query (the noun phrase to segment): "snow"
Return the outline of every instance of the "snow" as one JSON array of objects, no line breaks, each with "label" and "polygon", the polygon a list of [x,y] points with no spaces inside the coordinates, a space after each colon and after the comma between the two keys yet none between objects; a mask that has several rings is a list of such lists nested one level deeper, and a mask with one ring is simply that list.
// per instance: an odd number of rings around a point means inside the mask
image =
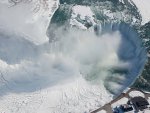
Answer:
[{"label": "snow", "polygon": [[132,0],[128,0],[128,1],[131,5],[135,5],[134,4]]},{"label": "snow", "polygon": [[148,22],[150,21],[150,9],[149,11],[150,4],[150,0],[132,0],[137,7],[142,17],[142,25],[143,25]]},{"label": "snow", "polygon": [[[137,90],[134,90],[129,93],[130,98],[128,99],[129,98],[124,97],[112,104],[112,108],[115,108],[121,105],[127,104],[128,100],[131,98],[138,97],[136,96],[140,96],[144,98],[145,98],[145,95],[141,92]],[[136,113],[149,113],[150,111],[149,107],[148,109],[144,109],[143,111],[139,111]],[[135,113],[135,110],[133,106],[134,111],[133,109],[133,111],[126,112],[129,113]],[[148,97],[148,101],[150,104],[150,97]],[[125,92],[127,92],[126,90]],[[130,89],[129,88],[129,90],[130,90]]]},{"label": "snow", "polygon": [[110,18],[110,19],[114,19],[114,14],[109,10],[103,9],[103,14]]},{"label": "snow", "polygon": [[85,20],[92,23],[93,25],[97,24],[94,22],[94,14],[90,8],[91,7],[87,6],[76,5],[72,7],[72,12],[70,21],[70,25],[80,27],[78,28],[84,29],[88,29],[83,25],[85,24],[83,24],[77,20],[77,18],[83,21],[84,20]]},{"label": "snow", "polygon": [[[107,101],[104,99],[109,98],[109,97],[105,91],[105,89],[100,88],[100,89],[97,87],[92,87],[81,78],[80,78],[76,80],[71,80],[69,83],[57,85],[53,87],[39,90],[39,91],[28,93],[23,93],[19,94],[11,93],[3,97],[3,98],[0,102],[0,110],[1,112],[14,113],[54,113],[52,112],[59,113],[63,112],[67,113],[71,112],[72,113],[78,113],[89,112],[89,109],[94,109],[94,108],[99,101]],[[103,91],[103,95],[101,95],[100,91]],[[92,88],[93,90],[93,91],[91,90]]]},{"label": "snow", "polygon": [[[121,89],[127,88],[126,82],[131,83],[132,81],[131,76],[129,79],[124,75],[117,73],[112,75],[109,69],[113,69],[117,67],[121,67],[123,69],[127,69],[132,66],[139,57],[135,57],[130,60],[126,62],[122,62],[118,57],[118,48],[121,48],[120,45],[122,38],[121,34],[117,31],[112,32],[103,34],[102,36],[98,37],[90,31],[86,31],[70,29],[67,33],[62,35],[62,31],[56,33],[61,38],[56,42],[49,43],[46,45],[36,45],[18,34],[8,31],[9,30],[0,29],[0,99],[0,112],[15,113],[62,113],[60,112],[67,113],[69,112],[74,113],[82,113],[91,111],[105,104],[112,100],[112,94],[108,92],[107,88],[119,94]],[[124,44],[129,46],[128,47],[132,50],[139,47],[138,43],[133,41],[134,45],[130,45],[131,37],[130,40],[123,40]],[[118,79],[116,80],[121,82],[112,81]],[[131,38],[137,38],[136,36]],[[136,56],[140,56],[144,54],[142,54]],[[109,78],[110,76],[110,80],[105,78]],[[134,72],[135,69],[131,70]],[[136,74],[133,78],[137,76]],[[134,62],[131,61],[134,59]],[[137,43],[137,47],[135,46]]]},{"label": "snow", "polygon": [[120,2],[124,4],[124,0],[119,0]]},{"label": "snow", "polygon": [[48,37],[46,35],[46,31],[49,24],[51,18],[53,14],[57,8],[59,3],[58,0],[33,0],[29,2],[22,1],[22,2],[15,5],[13,3],[9,3],[8,0],[3,0],[1,1],[0,2],[0,24],[1,28],[9,30],[8,29],[15,31],[14,32],[24,35],[28,40],[29,40],[36,44],[41,44],[48,41]]},{"label": "snow", "polygon": [[91,7],[85,6],[76,5],[76,7],[75,5],[72,9],[73,11],[73,15],[71,16],[76,17],[79,13],[81,18],[81,19],[85,19],[86,16],[92,17],[94,15],[90,8]]},{"label": "snow", "polygon": [[108,113],[104,110],[100,110],[102,111],[96,112],[99,113]]},{"label": "snow", "polygon": [[[98,107],[99,107],[112,100],[112,95],[106,89],[107,85],[112,90],[121,91],[118,89],[126,87],[125,81],[131,82],[133,78],[127,79],[124,75],[116,74],[112,77],[109,69],[120,67],[124,69],[127,69],[133,65],[140,56],[141,63],[143,63],[141,59],[142,56],[138,54],[134,55],[133,62],[122,62],[118,57],[118,49],[122,38],[118,31],[110,34],[106,34],[99,38],[89,31],[84,32],[82,31],[71,31],[66,35],[58,34],[60,41],[45,45],[43,43],[47,42],[48,39],[45,33],[52,15],[58,6],[58,1],[49,0],[44,2],[44,0],[42,1],[34,0],[28,4],[23,2],[11,7],[11,5],[4,1],[0,3],[0,79],[0,112],[13,113],[61,113],[61,112],[65,113],[69,112],[74,113],[82,113],[91,111]],[[93,14],[89,7],[85,6],[74,6],[73,8],[72,21],[79,13],[81,20],[87,19],[94,24],[94,19]],[[139,49],[138,43],[133,41],[134,45],[130,45],[131,41],[127,39],[122,41],[124,41],[125,45],[129,45],[129,49],[128,53],[133,52],[143,53],[133,49],[134,48]],[[117,79],[119,83],[115,81],[110,82],[106,81],[106,78],[111,76],[112,80]],[[84,28],[84,27],[75,20],[71,24],[77,24]],[[46,2],[50,5],[45,10],[45,2]],[[131,70],[135,72],[135,69]],[[94,78],[92,78],[94,74]]]},{"label": "snow", "polygon": [[87,30],[85,29],[87,29],[83,24],[79,22],[75,19],[71,19],[70,24],[70,25],[79,27],[81,29]]},{"label": "snow", "polygon": [[148,101],[150,104],[150,97],[148,97]]},{"label": "snow", "polygon": [[[144,110],[144,113],[149,113],[150,111],[150,110]],[[141,111],[141,113],[142,113],[142,112]]]},{"label": "snow", "polygon": [[[81,36],[80,33],[75,32],[73,37],[68,36],[64,36],[61,41],[61,51],[57,51],[60,49],[60,44],[55,44],[54,42],[55,47],[51,44],[48,50],[44,45],[40,48],[42,46],[36,45],[36,47],[33,43],[29,43],[29,41],[22,38],[17,34],[17,36],[14,34],[7,31],[0,33],[0,59],[1,57],[0,64],[1,77],[0,82],[0,98],[1,96],[0,105],[0,112],[15,113],[59,113],[63,112],[65,113],[69,112],[74,113],[78,113],[89,112],[89,110],[93,110],[98,107],[112,100],[112,96],[106,89],[103,82],[98,78],[98,83],[94,83],[87,81],[84,77],[85,74],[80,74],[85,72],[88,74],[85,67],[89,67],[90,71],[92,73],[92,68],[90,63],[94,63],[93,58],[97,56],[97,51],[93,51],[93,49],[97,50],[96,48],[99,46],[100,38],[98,39],[90,34],[88,33],[85,37],[86,32],[82,34],[83,38],[74,38],[78,35]],[[116,40],[116,36],[114,36],[114,44],[119,42]],[[108,47],[108,51],[113,51],[112,50],[112,47]],[[88,48],[91,44],[90,53]],[[89,55],[92,51],[93,56]],[[92,36],[88,38],[89,34]],[[90,62],[87,65],[86,62]],[[50,47],[53,46],[53,49]],[[111,54],[110,52],[106,53]],[[70,33],[71,35],[74,33]],[[109,43],[109,41],[106,42]],[[100,50],[103,51],[103,49]]]},{"label": "snow", "polygon": [[122,98],[116,102],[112,104],[112,108],[114,108],[121,105],[127,104],[127,103],[129,99],[125,97]]},{"label": "snow", "polygon": [[129,94],[130,97],[133,97],[140,96],[144,98],[145,98],[145,96],[142,92],[138,91],[131,91]]},{"label": "snow", "polygon": [[[131,5],[134,5],[132,1],[133,0],[127,0]],[[126,3],[124,2],[125,0],[120,0],[118,1],[124,4]]]}]

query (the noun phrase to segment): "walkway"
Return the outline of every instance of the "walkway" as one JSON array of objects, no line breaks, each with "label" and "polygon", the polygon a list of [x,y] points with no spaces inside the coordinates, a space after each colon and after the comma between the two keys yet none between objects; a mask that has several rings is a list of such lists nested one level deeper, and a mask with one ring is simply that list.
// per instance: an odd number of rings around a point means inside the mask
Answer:
[{"label": "walkway", "polygon": [[125,97],[129,99],[131,98],[129,95],[130,92],[134,91],[138,91],[143,93],[146,99],[148,99],[150,97],[150,93],[147,93],[141,90],[134,88],[129,89],[126,93],[121,93],[117,98],[106,104],[100,108],[97,109],[91,112],[92,113],[96,113],[102,110],[104,110],[108,113],[113,113],[111,105],[121,99]]}]

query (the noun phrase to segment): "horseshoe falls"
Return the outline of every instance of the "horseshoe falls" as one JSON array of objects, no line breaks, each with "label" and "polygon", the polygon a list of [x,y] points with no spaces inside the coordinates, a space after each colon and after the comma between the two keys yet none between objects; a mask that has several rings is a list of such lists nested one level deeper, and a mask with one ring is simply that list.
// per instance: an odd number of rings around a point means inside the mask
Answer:
[{"label": "horseshoe falls", "polygon": [[[33,17],[29,13],[27,8],[35,6],[33,5],[39,1],[33,0],[35,2],[29,1],[30,6],[18,1],[17,5],[12,7],[13,11],[20,14],[24,12],[19,12],[18,9],[25,11],[25,15],[22,16],[25,23],[20,22],[22,18],[18,18],[19,24],[10,22],[6,27],[5,25],[9,20],[5,19],[10,13],[10,9],[4,14],[5,5],[9,3],[4,2],[0,3],[2,6],[0,12],[3,16],[0,16],[0,107],[0,112],[11,113],[87,113],[109,102],[127,88],[131,86],[141,74],[147,61],[147,52],[140,37],[139,32],[135,29],[136,23],[128,24],[130,23],[119,21],[105,21],[97,22],[90,19],[95,17],[89,15],[72,8],[74,12],[71,16],[70,23],[65,22],[61,22],[61,25],[55,23],[54,19],[56,20],[63,19],[63,14],[67,12],[68,10],[62,14],[57,11],[63,6],[58,6],[57,10],[53,12],[54,16],[46,19],[43,17],[50,15],[47,13],[41,13],[44,8],[39,10],[38,14],[35,12]],[[84,13],[79,19],[74,20],[73,17],[78,16],[74,13]],[[50,19],[49,28],[47,24]],[[66,3],[65,8],[70,3]],[[57,3],[53,0],[53,4]],[[57,16],[61,16],[61,18],[57,18]],[[91,11],[96,11],[96,8]],[[66,14],[64,18],[68,17]],[[46,28],[47,30],[47,37],[46,34]],[[90,12],[89,8],[87,12]],[[16,25],[16,28],[12,28]],[[27,20],[24,19],[25,16]],[[38,8],[37,4],[36,8]]]}]

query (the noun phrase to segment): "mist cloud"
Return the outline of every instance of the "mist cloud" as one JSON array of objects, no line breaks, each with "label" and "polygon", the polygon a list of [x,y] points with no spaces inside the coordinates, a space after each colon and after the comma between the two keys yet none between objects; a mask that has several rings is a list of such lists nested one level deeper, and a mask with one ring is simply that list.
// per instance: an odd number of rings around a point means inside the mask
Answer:
[{"label": "mist cloud", "polygon": [[[12,37],[8,38],[3,37],[7,46],[3,46],[1,49],[7,48],[7,51],[13,55],[7,54],[7,59],[2,59],[5,61],[1,61],[1,70],[8,82],[9,81],[8,85],[12,88],[14,92],[31,92],[43,88],[50,87],[54,85],[58,84],[67,80],[73,79],[81,77],[91,84],[95,85],[102,84],[110,91],[113,91],[114,94],[122,90],[127,86],[131,84],[140,71],[145,60],[144,53],[137,50],[142,51],[141,46],[138,41],[137,44],[136,36],[130,39],[123,36],[119,30],[115,30],[114,32],[106,33],[99,36],[95,35],[93,31],[85,31],[74,29],[69,30],[65,33],[60,29],[57,33],[57,40],[51,43],[40,46],[35,46],[31,43],[27,44],[27,40],[22,41],[18,42],[22,45],[21,51],[16,51],[12,50],[19,47],[15,44],[18,38],[12,35],[6,37]],[[19,58],[20,59],[18,63],[9,64],[9,62],[14,62],[14,60]],[[30,44],[30,48],[34,47],[34,49],[29,49],[27,48]],[[26,57],[21,55],[25,52]],[[0,57],[3,58],[2,51]]]}]

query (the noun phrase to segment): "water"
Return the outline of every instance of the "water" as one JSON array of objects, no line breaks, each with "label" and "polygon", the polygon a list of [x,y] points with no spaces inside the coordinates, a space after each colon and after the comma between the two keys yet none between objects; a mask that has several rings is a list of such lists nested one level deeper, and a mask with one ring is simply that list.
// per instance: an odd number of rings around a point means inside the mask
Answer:
[{"label": "water", "polygon": [[[111,100],[113,95],[117,95],[123,91],[126,88],[131,85],[141,72],[145,63],[146,59],[146,53],[136,32],[126,24],[121,23],[119,24],[105,24],[100,26],[101,29],[94,32],[93,30],[85,31],[79,30],[74,28],[70,28],[66,29],[60,28],[57,32],[57,36],[53,38],[55,40],[46,43],[46,44],[36,46],[28,41],[23,39],[18,35],[14,35],[13,33],[9,33],[1,32],[0,39],[0,46],[1,44],[0,53],[0,62],[1,78],[2,76],[6,79],[1,79],[0,90],[1,98],[5,97],[5,99],[0,101],[0,105],[4,107],[12,106],[14,101],[17,102],[12,95],[21,100],[28,100],[28,98],[21,98],[26,96],[30,97],[30,101],[26,107],[22,107],[21,110],[26,111],[28,110],[33,111],[38,110],[38,112],[55,112],[85,112],[100,106]],[[8,98],[10,103],[3,104]],[[40,97],[45,97],[40,100],[35,100]],[[36,107],[40,105],[41,107],[38,109]],[[33,109],[28,107],[32,105]],[[9,109],[15,109],[10,107]],[[17,105],[14,106],[17,108]]]}]

